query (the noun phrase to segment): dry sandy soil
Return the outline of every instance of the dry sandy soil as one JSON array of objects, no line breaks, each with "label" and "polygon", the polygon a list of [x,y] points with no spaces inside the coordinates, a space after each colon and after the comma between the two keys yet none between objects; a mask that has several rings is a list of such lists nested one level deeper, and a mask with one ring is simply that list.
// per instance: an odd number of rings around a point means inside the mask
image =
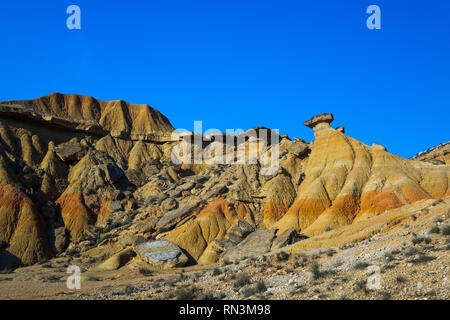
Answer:
[{"label": "dry sandy soil", "polygon": [[8,274],[0,274],[0,299],[79,299],[83,300],[104,299],[292,299],[449,299],[450,221],[449,204],[448,200],[427,200],[386,212],[370,219],[330,231],[258,257],[245,257],[238,261],[224,261],[220,265],[206,266],[199,265],[173,270],[153,270],[136,260],[116,271],[100,272],[82,270],[80,290],[69,290],[65,284],[69,275],[66,271],[69,265],[76,265],[81,258],[64,257],[56,258],[42,264],[18,269]]}]

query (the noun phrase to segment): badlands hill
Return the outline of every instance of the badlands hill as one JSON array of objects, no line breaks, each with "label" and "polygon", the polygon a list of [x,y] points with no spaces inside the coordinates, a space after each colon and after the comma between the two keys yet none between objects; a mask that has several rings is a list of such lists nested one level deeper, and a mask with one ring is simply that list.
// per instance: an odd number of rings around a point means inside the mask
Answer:
[{"label": "badlands hill", "polygon": [[[135,105],[120,101],[107,102],[84,96],[53,94],[36,100],[0,102],[0,269],[12,269],[52,258],[77,255],[88,269],[113,270],[122,268],[135,259],[162,269],[190,264],[209,264],[253,254],[262,254],[310,237],[319,236],[328,230],[343,228],[360,223],[384,213],[420,201],[445,199],[450,196],[450,168],[444,156],[436,156],[438,161],[407,160],[389,153],[384,147],[375,143],[370,147],[344,134],[343,128],[332,129],[333,115],[321,113],[304,123],[314,131],[315,140],[309,143],[298,138],[291,140],[286,135],[276,136],[265,145],[259,135],[241,140],[236,137],[223,148],[237,157],[240,149],[250,158],[252,145],[264,146],[260,153],[262,158],[275,155],[279,161],[279,169],[271,175],[262,175],[264,165],[259,161],[241,164],[217,164],[210,162],[191,164],[175,164],[172,160],[172,150],[194,136],[188,134],[178,139],[172,137],[173,128],[168,119],[147,105]],[[201,144],[204,150],[222,143],[209,137]]]},{"label": "badlands hill", "polygon": [[432,163],[439,164],[447,164],[447,166],[450,162],[450,141],[443,143],[439,145],[431,148],[425,151],[419,153],[411,159],[416,160],[427,161]]}]

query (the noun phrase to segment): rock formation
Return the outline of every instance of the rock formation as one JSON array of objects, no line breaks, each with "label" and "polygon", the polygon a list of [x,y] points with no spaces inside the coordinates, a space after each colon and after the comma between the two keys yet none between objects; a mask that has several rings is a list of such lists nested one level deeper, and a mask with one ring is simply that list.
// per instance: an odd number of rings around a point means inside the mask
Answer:
[{"label": "rock formation", "polygon": [[297,199],[282,218],[275,226],[279,228],[279,232],[292,228],[301,229],[304,234],[309,235],[324,231],[325,229],[339,227],[370,216],[423,199],[446,197],[450,195],[449,186],[450,171],[448,166],[437,166],[425,163],[403,159],[387,152],[384,147],[376,144],[370,147],[332,128],[329,124],[334,117],[327,115],[319,115],[306,122],[305,125],[312,127],[315,133],[315,139],[312,151],[305,163],[305,178],[297,191]]},{"label": "rock formation", "polygon": [[[100,259],[96,270],[116,270],[137,259],[156,267],[175,267],[193,263],[212,263],[226,259],[238,259],[247,253],[264,253],[328,230],[351,224],[386,211],[425,199],[440,199],[448,197],[450,173],[445,145],[427,153],[428,163],[420,153],[415,160],[403,159],[387,152],[383,146],[376,144],[368,146],[344,134],[343,128],[333,129],[330,125],[334,118],[332,114],[320,114],[304,123],[314,130],[315,140],[310,143],[298,138],[293,141],[286,135],[278,135],[265,128],[259,127],[238,135],[213,135],[183,134],[177,139],[172,138],[173,129],[168,119],[147,105],[135,105],[120,101],[107,102],[84,96],[53,94],[36,100],[0,102],[0,269],[11,269],[23,265],[30,265],[48,258],[73,254]],[[201,151],[206,155],[200,163],[174,163],[171,158],[174,148],[200,137],[202,141]],[[279,167],[269,175],[264,174],[265,160],[275,156]],[[217,162],[223,154],[231,155],[231,160],[245,160],[238,164]],[[188,154],[196,155],[199,150],[190,148]],[[266,140],[263,134],[266,130],[271,133]]]},{"label": "rock formation", "polygon": [[439,165],[440,164],[450,164],[450,141],[443,143],[439,145],[429,149],[423,152],[418,153],[418,154],[410,159],[414,160],[426,161],[428,162]]}]

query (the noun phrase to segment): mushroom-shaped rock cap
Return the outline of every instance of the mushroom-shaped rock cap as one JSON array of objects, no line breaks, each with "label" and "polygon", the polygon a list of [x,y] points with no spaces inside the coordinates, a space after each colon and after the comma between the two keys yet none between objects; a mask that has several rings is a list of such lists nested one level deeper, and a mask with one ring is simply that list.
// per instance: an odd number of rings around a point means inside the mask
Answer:
[{"label": "mushroom-shaped rock cap", "polygon": [[304,124],[306,126],[312,128],[314,128],[317,124],[322,123],[326,123],[330,124],[334,119],[333,115],[330,113],[322,113],[324,114],[320,114],[316,115],[309,120],[305,121]]}]

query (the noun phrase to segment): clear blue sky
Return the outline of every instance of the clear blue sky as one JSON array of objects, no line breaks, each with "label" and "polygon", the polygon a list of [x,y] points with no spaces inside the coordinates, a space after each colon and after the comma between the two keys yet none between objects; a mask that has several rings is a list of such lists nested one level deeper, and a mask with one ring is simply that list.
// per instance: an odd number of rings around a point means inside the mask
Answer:
[{"label": "clear blue sky", "polygon": [[[0,1],[0,100],[30,99],[56,92],[90,95],[103,100],[121,99],[134,103],[146,103],[158,109],[170,119],[174,127],[193,130],[193,120],[202,120],[205,128],[240,128],[245,129],[261,125],[279,129],[283,133],[309,140],[313,139],[312,131],[301,123],[317,113],[332,112],[335,116],[334,126],[345,125],[348,134],[368,144],[375,142],[385,145],[391,152],[406,157],[450,139],[450,1],[440,0],[415,1],[393,0],[345,0],[247,1],[243,0],[135,1],[58,0],[54,1]],[[66,28],[66,8],[72,4],[80,5],[82,12],[82,30],[71,31]],[[368,30],[366,26],[366,8],[372,4],[380,5],[382,16],[382,30]]]}]

